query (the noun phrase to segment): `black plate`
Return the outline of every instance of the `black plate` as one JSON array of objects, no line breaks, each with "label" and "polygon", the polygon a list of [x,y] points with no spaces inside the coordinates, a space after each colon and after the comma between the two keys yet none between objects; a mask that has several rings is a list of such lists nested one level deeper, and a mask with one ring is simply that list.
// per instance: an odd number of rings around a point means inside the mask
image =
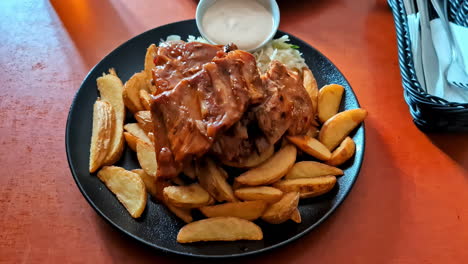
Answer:
[{"label": "black plate", "polygon": [[[360,126],[352,135],[356,145],[356,154],[353,160],[349,161],[345,167],[345,175],[339,178],[337,186],[329,193],[317,198],[302,200],[299,207],[302,217],[302,224],[286,223],[280,227],[258,222],[264,232],[264,240],[258,241],[220,242],[184,244],[177,244],[176,239],[177,232],[184,224],[161,205],[156,203],[149,199],[146,210],[140,219],[132,219],[125,209],[95,175],[91,175],[88,171],[89,149],[92,125],[92,113],[93,105],[98,95],[96,84],[96,79],[110,68],[114,66],[122,81],[128,80],[134,73],[142,70],[146,49],[151,43],[156,43],[169,35],[176,34],[186,39],[188,35],[199,35],[196,25],[194,20],[187,20],[159,27],[148,31],[128,41],[113,51],[94,67],[86,77],[76,95],[73,102],[69,113],[66,130],[66,148],[69,165],[74,178],[82,194],[97,213],[118,229],[129,236],[155,248],[165,251],[183,255],[201,257],[226,257],[243,256],[266,251],[286,244],[304,235],[326,219],[342,202],[351,189],[359,173],[364,153],[364,127]],[[343,85],[345,89],[345,96],[341,110],[358,108],[359,104],[349,84],[339,70],[321,53],[304,42],[290,35],[291,43],[299,46],[308,66],[312,69],[320,87],[326,84],[335,83]],[[139,166],[135,154],[126,148],[123,157],[116,165],[129,169],[133,169]],[[275,39],[287,33],[279,31]]]}]

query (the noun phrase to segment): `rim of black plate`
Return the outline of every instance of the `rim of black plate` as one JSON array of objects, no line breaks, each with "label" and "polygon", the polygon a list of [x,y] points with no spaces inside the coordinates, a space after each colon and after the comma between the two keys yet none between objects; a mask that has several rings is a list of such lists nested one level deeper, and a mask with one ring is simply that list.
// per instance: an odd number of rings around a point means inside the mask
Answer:
[{"label": "rim of black plate", "polygon": [[[78,94],[82,88],[84,83],[99,64],[102,61],[113,53],[118,51],[127,43],[140,36],[167,26],[174,24],[186,22],[191,22],[195,23],[195,19],[188,19],[162,25],[158,27],[148,30],[137,35],[124,42],[105,56],[94,66],[90,70],[86,75],[74,97],[68,113],[65,132],[65,143],[67,159],[73,178],[81,193],[94,210],[112,226],[128,236],[150,247],[160,250],[164,252],[182,256],[210,259],[231,258],[241,257],[259,254],[278,248],[290,243],[307,234],[318,226],[328,218],[343,202],[349,194],[353,187],[360,173],[364,157],[365,149],[365,126],[364,122],[361,124],[363,132],[362,153],[360,156],[356,156],[354,162],[358,162],[358,166],[356,169],[356,176],[351,180],[349,188],[339,200],[316,222],[298,234],[290,238],[273,245],[253,251],[235,254],[217,255],[210,255],[196,254],[178,251],[163,247],[149,242],[141,238],[130,233],[116,224],[101,211],[87,194],[79,181],[71,160],[69,145],[70,123],[71,111],[76,103],[76,101]],[[349,84],[349,82],[336,65],[332,62],[321,52],[299,38],[289,33],[279,30],[277,32],[291,36],[297,39],[310,48],[314,49],[330,63],[343,77],[345,81]],[[356,99],[357,106],[360,107],[358,99],[351,86],[349,85],[352,93]]]}]

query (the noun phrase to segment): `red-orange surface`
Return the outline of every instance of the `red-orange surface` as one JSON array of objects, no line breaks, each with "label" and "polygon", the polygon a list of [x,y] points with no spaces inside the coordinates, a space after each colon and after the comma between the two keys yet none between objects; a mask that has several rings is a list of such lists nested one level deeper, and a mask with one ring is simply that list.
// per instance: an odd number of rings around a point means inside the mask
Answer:
[{"label": "red-orange surface", "polygon": [[[101,219],[82,197],[71,176],[66,159],[64,137],[66,118],[72,99],[86,73],[105,55],[127,39],[154,27],[184,19],[193,18],[197,2],[192,0],[50,0],[23,1],[1,0],[0,5],[0,223],[0,263],[175,263],[182,260],[145,247],[121,234]],[[352,85],[362,105],[370,113],[366,123],[366,152],[361,174],[346,201],[329,220],[301,239],[287,246],[262,255],[241,259],[247,263],[468,263],[468,134],[424,134],[414,126],[403,98],[392,15],[385,1],[321,0],[280,1],[281,13],[281,29],[296,35],[320,50],[340,68]]]}]

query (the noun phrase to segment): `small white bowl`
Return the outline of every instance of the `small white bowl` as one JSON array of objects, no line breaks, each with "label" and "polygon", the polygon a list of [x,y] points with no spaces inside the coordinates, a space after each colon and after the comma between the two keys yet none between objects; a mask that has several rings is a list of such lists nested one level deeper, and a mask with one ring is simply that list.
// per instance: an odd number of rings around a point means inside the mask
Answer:
[{"label": "small white bowl", "polygon": [[[280,13],[278,5],[276,0],[254,0],[262,5],[272,14],[273,20],[273,25],[271,29],[271,32],[265,40],[260,44],[256,48],[248,50],[249,52],[253,52],[262,47],[270,41],[272,40],[278,29],[280,21]],[[202,23],[202,19],[204,15],[207,10],[217,0],[200,0],[196,10],[196,23],[199,31],[202,37],[212,44],[219,44],[211,40],[205,33],[203,29]],[[236,0],[231,0],[234,1]]]}]

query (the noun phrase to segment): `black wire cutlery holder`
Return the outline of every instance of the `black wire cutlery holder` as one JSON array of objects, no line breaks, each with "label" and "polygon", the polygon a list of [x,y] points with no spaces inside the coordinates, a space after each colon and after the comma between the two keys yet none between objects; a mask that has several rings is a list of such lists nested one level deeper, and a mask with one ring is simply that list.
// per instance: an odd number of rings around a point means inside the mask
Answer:
[{"label": "black wire cutlery holder", "polygon": [[[399,63],[404,91],[404,98],[408,105],[415,124],[423,131],[431,132],[450,131],[468,131],[468,103],[458,103],[450,102],[442,98],[428,94],[421,86],[417,79],[414,66],[406,14],[405,8],[402,0],[387,0],[393,12],[397,38]],[[458,1],[456,0],[451,2],[449,16],[450,21],[463,26],[467,24],[466,17],[455,11],[464,9],[464,1]],[[458,9],[456,5],[460,5]]]}]

